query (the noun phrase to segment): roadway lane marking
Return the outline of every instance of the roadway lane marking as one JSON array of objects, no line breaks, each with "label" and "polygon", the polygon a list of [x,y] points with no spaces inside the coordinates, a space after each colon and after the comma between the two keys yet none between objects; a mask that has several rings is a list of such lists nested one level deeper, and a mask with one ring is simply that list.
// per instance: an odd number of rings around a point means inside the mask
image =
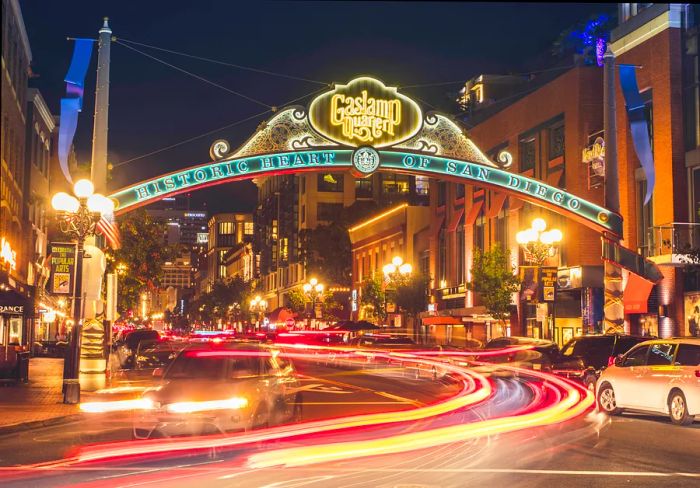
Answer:
[{"label": "roadway lane marking", "polygon": [[395,400],[399,403],[406,403],[411,404],[417,407],[422,407],[426,405],[425,403],[403,397],[385,392],[379,391],[375,391],[376,394],[387,398]]},{"label": "roadway lane marking", "polygon": [[[700,478],[700,473],[680,472],[627,471],[561,470],[535,469],[497,468],[432,468],[410,469],[374,468],[362,468],[362,472],[395,473],[479,473],[495,474],[499,473],[508,474],[533,474],[556,475],[593,476],[643,477],[681,477]],[[326,471],[345,471],[354,472],[356,469],[351,469],[325,468]]]}]

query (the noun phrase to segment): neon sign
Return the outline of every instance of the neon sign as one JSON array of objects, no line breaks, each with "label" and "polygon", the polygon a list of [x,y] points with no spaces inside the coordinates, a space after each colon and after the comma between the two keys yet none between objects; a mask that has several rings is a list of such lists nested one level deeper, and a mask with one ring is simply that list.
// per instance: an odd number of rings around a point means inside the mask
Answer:
[{"label": "neon sign", "polygon": [[[532,203],[565,213],[591,228],[616,235],[622,235],[622,216],[600,206],[538,180],[490,166],[463,160],[403,151],[378,151],[378,170],[391,171],[449,178],[463,182],[507,192]],[[169,194],[174,194],[227,181],[249,179],[260,176],[306,171],[319,171],[357,169],[353,165],[353,151],[348,149],[326,149],[322,150],[266,154],[209,163],[157,178],[123,189],[110,196],[117,202],[116,212],[121,213],[129,209],[158,200]]]},{"label": "neon sign", "polygon": [[398,93],[396,88],[386,86],[378,80],[367,77],[361,77],[353,80],[346,85],[336,85],[334,90],[321,95],[312,101],[309,111],[309,121],[313,129],[334,142],[353,147],[370,145],[376,148],[397,144],[410,138],[418,132],[422,123],[422,113],[419,106],[412,100]]}]

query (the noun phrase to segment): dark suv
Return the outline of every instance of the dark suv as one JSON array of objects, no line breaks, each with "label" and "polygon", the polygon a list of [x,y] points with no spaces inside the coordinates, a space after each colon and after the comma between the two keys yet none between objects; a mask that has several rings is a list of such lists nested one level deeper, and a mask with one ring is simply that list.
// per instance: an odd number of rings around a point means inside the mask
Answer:
[{"label": "dark suv", "polygon": [[647,337],[618,334],[606,334],[604,335],[592,335],[575,337],[566,343],[562,348],[558,358],[553,365],[554,373],[582,383],[589,389],[593,390],[601,371],[606,367],[613,364],[617,356],[625,353],[638,343],[652,339],[652,337]]}]

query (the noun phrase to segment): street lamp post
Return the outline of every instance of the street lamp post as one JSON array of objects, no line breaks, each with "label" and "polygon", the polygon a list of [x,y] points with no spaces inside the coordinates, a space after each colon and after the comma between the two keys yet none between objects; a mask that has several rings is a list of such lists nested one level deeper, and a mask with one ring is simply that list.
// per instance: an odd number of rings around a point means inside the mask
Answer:
[{"label": "street lamp post", "polygon": [[[557,249],[557,244],[562,240],[563,236],[562,232],[558,229],[544,230],[548,227],[543,218],[535,218],[531,224],[531,228],[521,231],[516,234],[516,242],[522,247],[525,260],[533,265],[537,267],[538,271],[547,259],[556,255]],[[556,317],[553,316],[552,323],[552,330],[550,330],[550,339],[554,338],[553,329],[554,329]],[[555,299],[552,300],[553,315],[555,312]],[[537,295],[533,303],[537,304]]]},{"label": "street lamp post", "polygon": [[267,307],[267,301],[263,299],[258,295],[252,299],[251,298],[250,304],[250,308],[251,312],[255,314],[256,320],[256,327],[258,327],[261,321],[260,316],[264,314]]},{"label": "street lamp post", "polygon": [[303,290],[306,296],[309,297],[311,304],[311,312],[309,315],[309,321],[306,327],[310,328],[310,318],[311,314],[315,314],[315,306],[317,298],[322,295],[324,289],[324,285],[315,278],[311,278],[308,282],[303,285]]},{"label": "street lamp post", "polygon": [[[389,264],[385,265],[382,269],[388,284],[392,286],[392,289],[396,289],[400,283],[402,283],[409,277],[412,272],[412,265],[409,263],[405,263],[401,257],[395,256]],[[385,311],[387,302],[386,293],[385,295]]]},{"label": "street lamp post", "polygon": [[94,234],[96,225],[102,215],[111,213],[115,207],[112,200],[100,194],[94,193],[94,186],[89,180],[83,179],[76,182],[73,189],[74,197],[62,191],[54,195],[51,202],[52,206],[56,211],[61,231],[77,241],[77,255],[76,259],[73,309],[73,327],[68,355],[64,367],[64,403],[73,404],[80,402],[79,366],[80,366],[80,334],[82,326],[82,275],[85,239]]}]

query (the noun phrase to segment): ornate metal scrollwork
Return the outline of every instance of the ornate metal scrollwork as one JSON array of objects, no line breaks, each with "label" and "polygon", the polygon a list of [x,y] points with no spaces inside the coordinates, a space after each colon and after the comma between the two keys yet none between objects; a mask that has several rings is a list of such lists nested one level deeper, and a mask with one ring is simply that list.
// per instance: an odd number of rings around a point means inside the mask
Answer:
[{"label": "ornate metal scrollwork", "polygon": [[230,145],[227,140],[223,139],[215,140],[210,147],[210,157],[214,160],[219,160],[225,158],[230,151]]}]

